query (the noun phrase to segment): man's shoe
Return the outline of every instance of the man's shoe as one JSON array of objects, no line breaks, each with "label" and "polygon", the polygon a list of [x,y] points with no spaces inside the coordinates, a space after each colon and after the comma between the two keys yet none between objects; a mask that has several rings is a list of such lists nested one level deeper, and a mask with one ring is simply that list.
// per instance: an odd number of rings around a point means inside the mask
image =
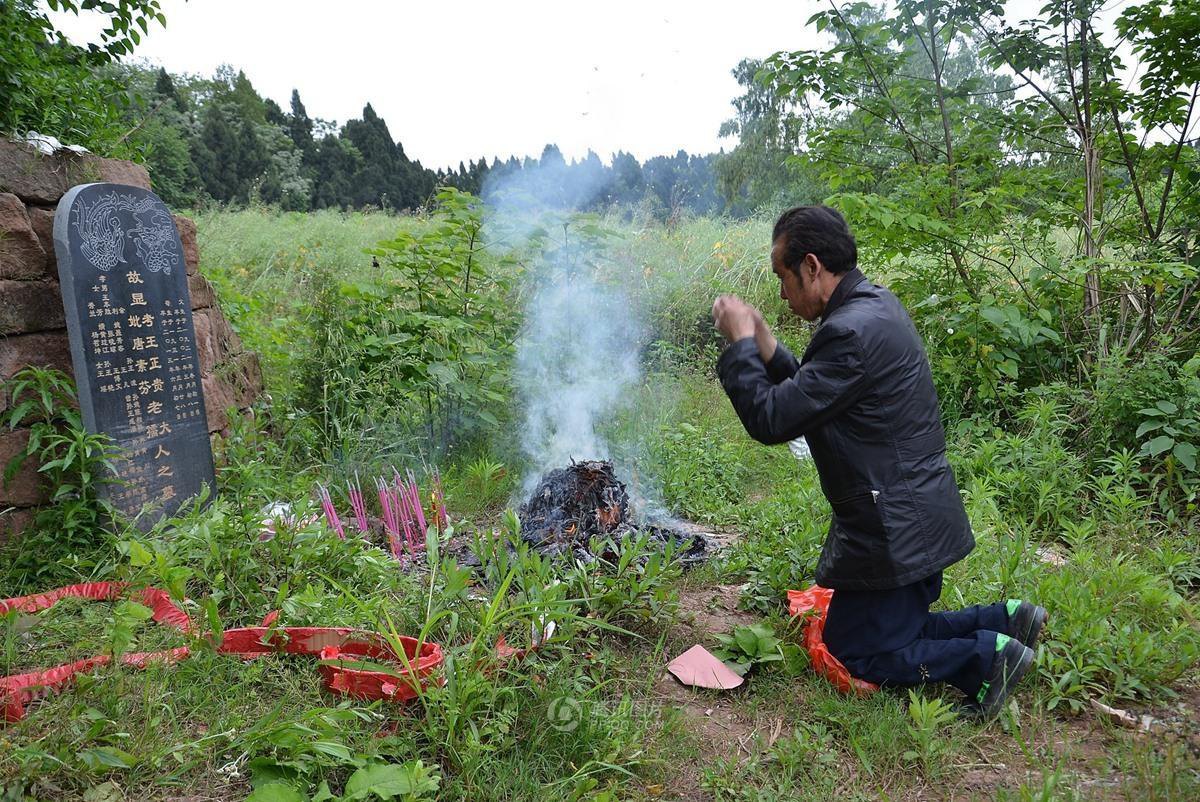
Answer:
[{"label": "man's shoe", "polygon": [[1006,607],[1008,615],[1008,629],[1006,634],[1030,648],[1034,648],[1048,615],[1046,609],[1030,602],[1010,598],[1006,603]]},{"label": "man's shoe", "polygon": [[996,654],[990,676],[982,685],[976,697],[979,707],[979,716],[989,719],[999,714],[1008,698],[1033,663],[1034,651],[1015,639],[1003,634],[997,634]]}]

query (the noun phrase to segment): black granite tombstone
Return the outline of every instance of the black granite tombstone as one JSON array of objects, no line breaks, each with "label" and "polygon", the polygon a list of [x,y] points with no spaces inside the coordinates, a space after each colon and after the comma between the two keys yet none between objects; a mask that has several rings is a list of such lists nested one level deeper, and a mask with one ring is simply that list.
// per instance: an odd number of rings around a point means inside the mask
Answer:
[{"label": "black granite tombstone", "polygon": [[55,216],[54,241],[82,419],[89,430],[110,435],[122,451],[116,467],[118,481],[106,486],[106,495],[119,511],[136,519],[143,531],[178,510],[183,503],[199,494],[203,485],[216,488],[182,245],[172,215],[157,196],[142,188],[104,183],[75,186],[61,200]]}]

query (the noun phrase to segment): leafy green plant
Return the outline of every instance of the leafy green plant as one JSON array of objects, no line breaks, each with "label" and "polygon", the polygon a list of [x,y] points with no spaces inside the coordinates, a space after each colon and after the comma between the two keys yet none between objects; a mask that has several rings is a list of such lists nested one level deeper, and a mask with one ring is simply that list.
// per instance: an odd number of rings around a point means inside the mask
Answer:
[{"label": "leafy green plant", "polygon": [[499,388],[504,376],[503,359],[510,342],[511,321],[504,313],[509,277],[490,268],[483,238],[482,207],[476,198],[452,188],[444,188],[437,193],[434,224],[422,231],[401,230],[395,238],[383,241],[367,252],[381,259],[389,271],[382,274],[384,280],[343,286],[343,296],[364,313],[376,317],[377,326],[365,329],[366,319],[351,319],[362,348],[359,359],[381,361],[384,372],[372,372],[398,395],[408,395],[420,404],[429,441],[448,438],[450,422],[462,415],[494,427],[500,424],[492,410],[505,399]]},{"label": "leafy green plant", "polygon": [[95,521],[95,514],[100,512],[99,488],[113,481],[111,477],[116,452],[108,436],[87,432],[78,413],[78,402],[72,380],[60,371],[29,366],[15,374],[5,387],[5,392],[12,400],[12,406],[4,416],[10,430],[24,425],[29,427],[29,437],[26,447],[5,467],[5,481],[9,480],[27,460],[33,458],[41,460],[38,470],[53,489],[50,498],[51,504],[75,499],[76,504],[63,504],[61,523],[70,531]]},{"label": "leafy green plant", "polygon": [[508,475],[507,469],[503,463],[482,456],[465,467],[463,482],[464,490],[480,508],[490,506],[500,501],[505,490],[505,480]]},{"label": "leafy green plant", "polygon": [[580,598],[588,613],[608,623],[637,630],[659,627],[672,620],[678,609],[678,595],[672,584],[683,572],[676,559],[676,545],[672,542],[663,544],[653,541],[648,533],[643,532],[633,538],[618,542],[593,540],[591,552],[605,556],[591,563],[580,563],[563,578],[575,597]]},{"label": "leafy green plant", "polygon": [[938,764],[938,759],[949,744],[938,740],[938,731],[956,719],[957,715],[952,705],[938,697],[932,696],[925,698],[910,688],[908,710],[911,721],[908,727],[908,733],[916,748],[904,754],[904,759],[919,761],[926,776],[932,777]]},{"label": "leafy green plant", "polygon": [[0,131],[24,133],[32,130],[91,147],[119,145],[128,134],[118,128],[124,88],[115,80],[98,69],[131,53],[152,24],[166,24],[158,0],[132,0],[116,4],[92,0],[49,0],[47,4],[52,11],[79,16],[82,11],[101,18],[100,43],[82,47],[69,42],[41,4],[25,0],[17,0],[0,5],[0,93],[5,99],[0,105]]},{"label": "leafy green plant", "polygon": [[[434,798],[440,784],[440,774],[436,766],[430,767],[418,759],[401,764],[370,762],[360,766],[350,775],[340,796],[333,793],[327,781],[321,781],[311,799],[323,802],[358,802],[362,800],[400,800],[404,802],[418,802]],[[311,797],[294,783],[276,779],[257,785],[245,802],[304,802]],[[326,744],[326,752],[341,753],[331,744]],[[352,765],[363,761],[352,758],[347,761]]]},{"label": "leafy green plant", "polygon": [[1169,482],[1181,468],[1186,477],[1193,480],[1197,475],[1197,442],[1200,442],[1200,423],[1194,415],[1181,409],[1175,402],[1161,399],[1152,406],[1137,411],[1143,419],[1134,434],[1139,440],[1147,435],[1154,434],[1152,438],[1144,442],[1137,455],[1160,461]]},{"label": "leafy green plant", "polygon": [[439,768],[426,766],[420,759],[403,764],[369,764],[359,769],[348,779],[342,799],[346,802],[375,798],[384,800],[397,799],[408,802],[434,798],[440,784]]},{"label": "leafy green plant", "polygon": [[714,636],[721,645],[713,654],[720,659],[734,672],[743,676],[756,666],[784,661],[783,642],[776,636],[773,628],[765,623],[758,623],[753,625],[736,627],[731,633],[719,633]]},{"label": "leafy green plant", "polygon": [[39,510],[34,519],[34,531],[21,538],[21,548],[9,568],[11,576],[29,579],[54,573],[58,568],[54,558],[84,553],[94,549],[103,538],[106,527],[114,519],[113,510],[103,497],[102,488],[114,481],[117,452],[109,436],[86,431],[80,417],[72,379],[60,371],[29,366],[16,373],[2,388],[11,403],[2,418],[11,430],[27,425],[29,434],[25,447],[5,466],[4,481],[10,480],[30,459],[36,462],[41,480],[49,489],[49,504]]}]

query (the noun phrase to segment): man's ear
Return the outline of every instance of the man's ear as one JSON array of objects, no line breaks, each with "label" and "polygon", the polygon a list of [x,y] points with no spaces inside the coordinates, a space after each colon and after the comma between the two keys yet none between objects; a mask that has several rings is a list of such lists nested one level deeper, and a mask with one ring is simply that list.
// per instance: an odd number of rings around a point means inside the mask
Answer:
[{"label": "man's ear", "polygon": [[816,279],[823,266],[820,260],[815,254],[810,253],[805,255],[803,265],[805,270],[811,279]]}]

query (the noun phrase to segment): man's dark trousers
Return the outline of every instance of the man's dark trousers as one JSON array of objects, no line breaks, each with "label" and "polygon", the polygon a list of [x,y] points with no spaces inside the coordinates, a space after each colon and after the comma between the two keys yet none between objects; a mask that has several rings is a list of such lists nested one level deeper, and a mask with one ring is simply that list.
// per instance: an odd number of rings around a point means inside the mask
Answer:
[{"label": "man's dark trousers", "polygon": [[1008,629],[1008,616],[1005,604],[972,607],[948,612],[930,612],[928,607],[940,597],[943,576],[940,571],[921,581],[890,590],[835,590],[829,608],[823,634],[824,641],[830,650],[855,677],[881,685],[906,686],[932,682],[947,682],[973,698],[992,669],[997,634]]}]

